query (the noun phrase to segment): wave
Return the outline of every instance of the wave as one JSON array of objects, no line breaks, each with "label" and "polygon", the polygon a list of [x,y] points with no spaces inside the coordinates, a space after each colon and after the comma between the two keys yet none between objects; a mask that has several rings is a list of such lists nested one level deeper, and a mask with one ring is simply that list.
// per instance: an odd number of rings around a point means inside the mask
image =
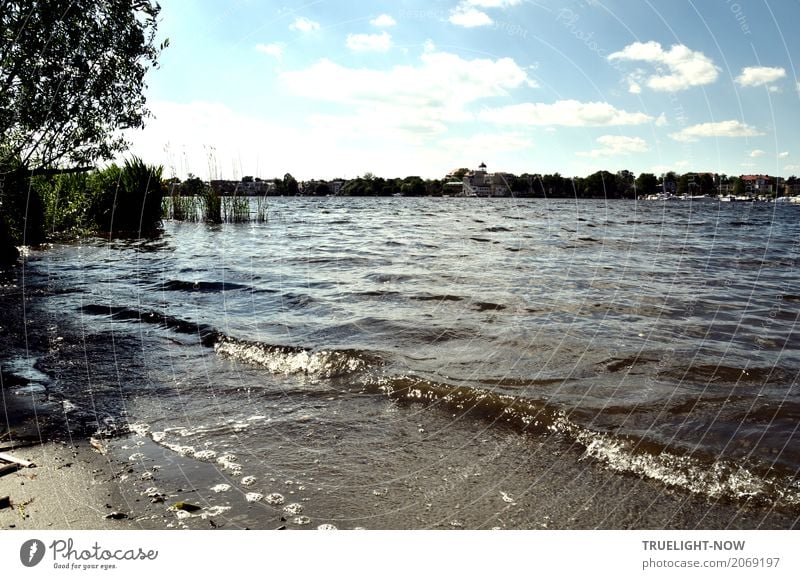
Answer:
[{"label": "wave", "polygon": [[[344,378],[356,381],[365,391],[383,395],[401,404],[422,404],[456,414],[462,419],[478,419],[523,433],[560,436],[584,449],[580,460],[595,459],[611,470],[657,480],[666,485],[717,499],[742,500],[779,507],[797,508],[800,504],[800,483],[794,473],[779,469],[777,460],[768,465],[722,457],[718,453],[694,451],[659,442],[644,434],[627,434],[616,432],[613,419],[605,427],[597,424],[598,413],[572,409],[546,399],[531,397],[529,388],[564,381],[560,377],[537,380],[512,379],[478,380],[489,388],[439,382],[413,375],[391,375],[386,359],[377,353],[353,349],[318,349],[242,340],[224,335],[208,325],[175,318],[162,313],[112,306],[88,305],[81,308],[84,314],[105,315],[113,319],[152,323],[177,332],[198,335],[203,346],[212,346],[218,355],[241,362],[258,366],[273,374],[310,376],[318,380]],[[702,379],[739,384],[743,381],[771,382],[782,372],[774,368],[736,368],[696,365],[689,368],[691,374]],[[779,409],[744,406],[738,423],[757,421],[776,425],[778,419],[790,425],[800,416],[800,405],[785,400]],[[641,354],[625,358],[612,358],[599,363],[609,372],[622,372],[640,364],[652,364],[655,360]],[[672,410],[659,407],[659,415],[694,411],[698,403],[713,403],[713,400],[696,400],[690,405],[685,401],[677,401]],[[498,386],[525,386],[525,396],[516,396],[495,391]],[[736,396],[723,399],[728,407],[735,406]],[[607,416],[617,411],[612,406],[601,413]],[[621,406],[618,413],[628,414],[632,409]]]},{"label": "wave", "polygon": [[300,374],[309,375],[319,378],[331,378],[345,376],[364,371],[379,364],[380,360],[377,356],[354,350],[316,350],[298,347],[273,345],[224,337],[215,344],[215,352],[225,357],[239,361],[260,366],[275,374]]},{"label": "wave", "polygon": [[800,503],[800,482],[793,476],[760,471],[736,461],[692,455],[671,449],[662,444],[634,437],[600,432],[578,424],[567,411],[544,400],[501,394],[484,389],[451,385],[413,376],[379,377],[371,385],[372,389],[382,392],[394,400],[404,403],[425,403],[452,412],[461,413],[461,417],[475,417],[524,432],[539,434],[556,434],[585,448],[580,460],[595,459],[611,470],[657,480],[667,485],[716,499],[746,500],[770,505],[796,508]]},{"label": "wave", "polygon": [[232,282],[218,282],[196,281],[195,282],[180,280],[167,280],[154,285],[152,288],[158,291],[181,292],[216,293],[225,291],[242,290],[253,290],[250,286],[245,285]]},{"label": "wave", "polygon": [[91,304],[83,306],[79,309],[82,314],[107,316],[111,319],[123,321],[136,321],[160,326],[182,334],[197,335],[202,345],[209,347],[214,345],[219,338],[220,334],[216,329],[207,324],[180,319],[160,312],[123,307]]}]

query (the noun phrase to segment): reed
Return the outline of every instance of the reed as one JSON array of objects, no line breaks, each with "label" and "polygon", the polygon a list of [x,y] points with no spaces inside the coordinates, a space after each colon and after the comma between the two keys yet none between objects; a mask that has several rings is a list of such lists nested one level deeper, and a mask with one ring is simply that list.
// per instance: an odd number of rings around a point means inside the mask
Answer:
[{"label": "reed", "polygon": [[209,186],[203,191],[201,201],[204,222],[205,221],[210,223],[219,224],[223,222],[222,209],[222,200],[219,194],[214,189]]},{"label": "reed", "polygon": [[268,203],[266,194],[255,198],[256,205],[255,218],[256,223],[266,223],[268,220]]},{"label": "reed", "polygon": [[245,223],[250,221],[250,204],[248,198],[241,196],[235,195],[222,198],[223,218],[224,222],[229,223]]},{"label": "reed", "polygon": [[162,213],[163,219],[178,221],[196,222],[201,221],[218,224],[225,223],[266,223],[268,219],[268,201],[266,196],[251,197],[239,195],[227,196],[220,195],[209,188],[205,188],[199,195],[181,195],[176,191],[162,200]]}]

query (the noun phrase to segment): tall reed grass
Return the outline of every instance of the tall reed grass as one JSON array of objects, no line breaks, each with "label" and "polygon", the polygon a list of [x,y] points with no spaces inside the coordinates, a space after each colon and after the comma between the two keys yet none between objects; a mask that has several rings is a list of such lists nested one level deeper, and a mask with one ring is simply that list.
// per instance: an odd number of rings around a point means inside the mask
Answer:
[{"label": "tall reed grass", "polygon": [[198,196],[183,196],[176,193],[164,198],[162,209],[163,218],[176,221],[198,222],[202,221],[215,224],[228,223],[266,223],[268,219],[268,202],[266,196],[258,196],[254,197],[241,195],[222,196],[208,189]]}]

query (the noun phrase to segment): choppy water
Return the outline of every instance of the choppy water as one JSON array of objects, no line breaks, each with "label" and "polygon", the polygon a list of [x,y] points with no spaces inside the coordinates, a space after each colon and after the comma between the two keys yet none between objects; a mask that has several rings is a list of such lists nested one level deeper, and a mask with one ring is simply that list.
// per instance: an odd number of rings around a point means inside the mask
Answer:
[{"label": "choppy water", "polygon": [[[26,283],[42,294],[37,307],[49,314],[50,349],[34,366],[51,377],[46,396],[63,404],[72,425],[91,429],[132,423],[138,433],[126,442],[148,481],[177,476],[149,467],[179,460],[186,482],[215,489],[207,500],[216,516],[258,527],[261,504],[280,514],[275,492],[306,510],[283,514],[293,526],[548,526],[540,501],[533,500],[538,485],[569,487],[587,475],[588,464],[606,476],[596,492],[576,492],[576,505],[560,495],[562,526],[581,526],[581,505],[643,484],[694,501],[748,503],[796,517],[800,506],[800,387],[799,287],[800,207],[768,204],[619,202],[551,200],[293,198],[272,200],[268,224],[218,225],[167,223],[160,239],[92,241],[33,254],[26,265]],[[626,525],[648,525],[646,512]],[[152,495],[159,485],[141,482]]]}]

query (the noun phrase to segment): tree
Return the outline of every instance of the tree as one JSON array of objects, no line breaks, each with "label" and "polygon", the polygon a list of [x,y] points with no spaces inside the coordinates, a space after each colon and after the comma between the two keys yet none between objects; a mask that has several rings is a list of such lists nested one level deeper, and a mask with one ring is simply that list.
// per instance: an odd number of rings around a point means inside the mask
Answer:
[{"label": "tree", "polygon": [[678,178],[675,172],[669,171],[663,176],[662,181],[662,192],[666,194],[674,194],[677,190],[677,186]]},{"label": "tree", "polygon": [[688,174],[684,174],[679,178],[677,186],[677,195],[685,195],[689,194],[690,174],[686,173]]},{"label": "tree", "polygon": [[635,182],[638,195],[648,195],[655,194],[658,189],[658,178],[652,173],[641,173]]},{"label": "tree", "polygon": [[421,196],[425,195],[426,191],[425,185],[422,179],[418,176],[409,176],[404,179],[400,189],[401,194],[404,196]]},{"label": "tree", "polygon": [[586,177],[584,181],[584,196],[591,198],[612,198],[616,195],[617,185],[617,175],[604,170],[592,174]]},{"label": "tree", "polygon": [[285,194],[291,196],[295,196],[299,194],[299,186],[297,180],[289,173],[285,173],[283,180],[283,190]]},{"label": "tree", "polygon": [[744,181],[739,177],[734,179],[733,191],[733,195],[738,197],[746,195],[746,187]]},{"label": "tree", "polygon": [[119,131],[141,127],[148,112],[144,105],[145,74],[149,68],[157,66],[157,58],[167,43],[156,46],[155,39],[159,6],[147,0],[11,0],[0,3],[0,161],[16,160],[16,169],[31,173],[63,172],[67,163],[80,166],[109,159],[126,148],[126,141]]},{"label": "tree", "polygon": [[617,172],[616,177],[616,190],[617,196],[624,198],[635,197],[634,190],[635,176],[630,170],[622,170]]},{"label": "tree", "polygon": [[700,176],[700,194],[710,196],[714,193],[715,189],[715,185],[713,176],[709,173],[705,173]]}]

